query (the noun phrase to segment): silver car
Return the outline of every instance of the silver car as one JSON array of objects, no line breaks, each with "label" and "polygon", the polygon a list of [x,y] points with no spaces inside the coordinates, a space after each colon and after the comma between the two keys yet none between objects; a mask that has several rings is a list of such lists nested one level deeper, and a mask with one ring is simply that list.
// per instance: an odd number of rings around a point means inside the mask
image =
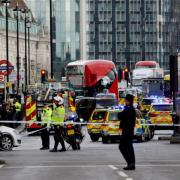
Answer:
[{"label": "silver car", "polygon": [[13,149],[13,147],[17,147],[21,145],[21,136],[18,131],[12,128],[4,126],[0,126],[0,131],[1,135],[0,140],[0,149],[5,151],[9,151]]}]

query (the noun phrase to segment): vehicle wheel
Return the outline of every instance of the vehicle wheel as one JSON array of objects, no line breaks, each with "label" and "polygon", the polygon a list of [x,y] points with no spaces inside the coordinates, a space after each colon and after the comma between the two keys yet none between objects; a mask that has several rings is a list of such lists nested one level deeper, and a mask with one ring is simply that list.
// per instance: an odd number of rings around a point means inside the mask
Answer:
[{"label": "vehicle wheel", "polygon": [[1,148],[5,151],[11,151],[13,147],[13,139],[8,135],[3,135],[3,137],[1,139]]},{"label": "vehicle wheel", "polygon": [[107,144],[109,140],[109,138],[108,137],[104,137],[103,135],[102,139],[102,143],[105,144]]},{"label": "vehicle wheel", "polygon": [[97,142],[99,140],[99,136],[97,135],[91,134],[90,137],[93,142]]}]

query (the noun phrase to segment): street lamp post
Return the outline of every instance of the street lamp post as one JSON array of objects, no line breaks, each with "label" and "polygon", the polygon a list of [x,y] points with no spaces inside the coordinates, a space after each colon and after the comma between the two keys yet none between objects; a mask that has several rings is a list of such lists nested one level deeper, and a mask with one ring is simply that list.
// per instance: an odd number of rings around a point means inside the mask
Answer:
[{"label": "street lamp post", "polygon": [[53,52],[54,54],[53,49],[53,19],[52,15],[53,17],[52,12],[52,0],[49,0],[50,8],[50,48],[51,62],[51,79],[53,79],[54,75],[54,66],[53,68],[54,62],[54,56]]},{"label": "street lamp post", "polygon": [[19,89],[20,79],[20,70],[19,63],[20,65],[19,59],[20,61],[19,52],[19,11],[21,11],[21,10],[18,5],[18,4],[17,2],[16,8],[14,10],[16,13],[17,27],[17,95],[19,93]]},{"label": "street lamp post", "polygon": [[29,83],[28,81],[29,86],[31,83],[31,66],[30,53],[30,34],[31,22],[28,18],[27,24],[28,32],[28,69],[29,67],[28,74],[29,78],[28,79]]},{"label": "street lamp post", "polygon": [[25,17],[24,22],[25,38],[25,59],[24,57],[25,61],[25,93],[27,90],[27,78],[28,74],[27,61],[27,14],[29,10],[28,9],[24,9],[20,12],[24,13],[25,16],[23,17]]},{"label": "street lamp post", "polygon": [[[5,10],[6,14],[6,58],[7,64],[6,68],[7,74],[7,81],[5,82],[9,82],[9,73],[8,75],[9,69],[9,48],[8,35],[9,37],[8,32],[8,27],[9,29],[8,24],[8,7],[11,2],[11,0],[2,0],[1,2],[4,4],[6,11]],[[9,88],[7,88],[7,93],[9,93]],[[4,87],[5,91],[6,92],[6,83],[5,85],[5,89]],[[5,95],[6,96],[6,93],[5,92]],[[7,99],[5,98],[7,97],[4,98]]]}]

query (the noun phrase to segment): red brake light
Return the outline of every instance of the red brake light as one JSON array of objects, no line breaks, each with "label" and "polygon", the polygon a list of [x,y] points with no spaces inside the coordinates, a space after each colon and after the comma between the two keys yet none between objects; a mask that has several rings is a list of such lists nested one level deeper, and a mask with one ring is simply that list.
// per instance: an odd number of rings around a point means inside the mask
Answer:
[{"label": "red brake light", "polygon": [[67,125],[67,129],[72,129],[73,127],[73,125]]}]

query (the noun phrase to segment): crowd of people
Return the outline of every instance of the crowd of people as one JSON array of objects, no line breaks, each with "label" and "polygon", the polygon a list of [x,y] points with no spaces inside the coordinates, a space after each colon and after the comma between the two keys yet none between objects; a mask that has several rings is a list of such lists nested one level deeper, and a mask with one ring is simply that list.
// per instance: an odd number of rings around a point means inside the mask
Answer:
[{"label": "crowd of people", "polygon": [[[23,116],[23,110],[22,106],[20,102],[20,99],[17,97],[13,97],[15,98],[8,98],[6,102],[3,101],[1,105],[0,114],[0,120],[3,121],[18,121],[22,120]],[[16,123],[3,123],[4,125],[15,128],[16,127],[19,125]]]}]

